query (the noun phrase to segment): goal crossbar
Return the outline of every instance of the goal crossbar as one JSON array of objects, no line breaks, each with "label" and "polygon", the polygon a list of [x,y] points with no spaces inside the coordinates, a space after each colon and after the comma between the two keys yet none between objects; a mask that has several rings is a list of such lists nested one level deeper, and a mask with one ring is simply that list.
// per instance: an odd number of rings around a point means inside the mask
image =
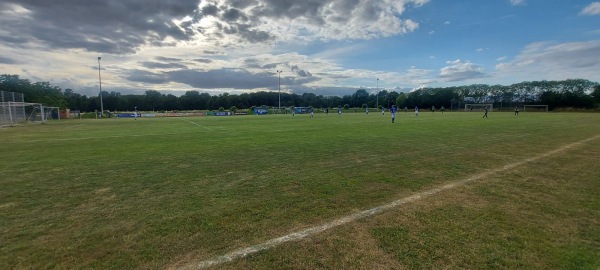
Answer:
[{"label": "goal crossbar", "polygon": [[[39,103],[35,103],[12,101],[6,102],[0,102],[0,113],[2,117],[0,117],[0,126],[8,125],[12,126],[19,123],[26,122],[34,122],[38,115],[40,117],[41,123],[46,123],[50,114],[54,110],[56,110],[57,117],[60,119],[59,107],[44,106],[43,104]],[[32,108],[26,111],[26,107]]]},{"label": "goal crossbar", "polygon": [[474,108],[478,108],[483,109],[487,107],[489,111],[493,111],[493,104],[465,104],[465,111],[469,111]]},{"label": "goal crossbar", "polygon": [[523,111],[525,112],[527,107],[531,108],[532,107],[540,108],[544,108],[546,113],[547,111],[548,113],[548,105],[523,105]]}]

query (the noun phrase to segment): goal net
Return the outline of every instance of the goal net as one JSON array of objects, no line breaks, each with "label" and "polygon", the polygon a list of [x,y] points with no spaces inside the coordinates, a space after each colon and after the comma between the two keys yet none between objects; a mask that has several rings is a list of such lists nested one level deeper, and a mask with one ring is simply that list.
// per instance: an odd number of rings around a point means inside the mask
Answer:
[{"label": "goal net", "polygon": [[44,106],[43,104],[37,103],[15,102],[0,102],[0,126],[12,126],[17,124],[30,123],[45,123],[49,120],[55,119],[59,120],[60,118],[59,107],[54,107]]},{"label": "goal net", "polygon": [[48,120],[55,119],[60,119],[60,113],[58,107],[45,106],[40,103],[30,103],[24,102],[24,95],[21,93],[4,91],[0,91],[0,127],[7,126],[12,126],[18,124],[30,122],[46,123]]},{"label": "goal net", "polygon": [[483,111],[487,106],[488,111],[493,111],[493,104],[465,104],[465,111],[469,112],[470,111]]},{"label": "goal net", "polygon": [[532,112],[548,112],[548,105],[524,105],[523,107],[523,111]]}]

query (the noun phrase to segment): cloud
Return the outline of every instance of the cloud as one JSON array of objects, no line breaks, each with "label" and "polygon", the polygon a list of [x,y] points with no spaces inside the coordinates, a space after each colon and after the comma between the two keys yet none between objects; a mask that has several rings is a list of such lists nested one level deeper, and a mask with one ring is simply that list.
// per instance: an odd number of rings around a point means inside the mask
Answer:
[{"label": "cloud", "polygon": [[208,64],[213,62],[213,60],[212,59],[204,58],[200,58],[192,60],[199,63]]},{"label": "cloud", "polygon": [[[322,40],[372,39],[404,34],[415,31],[419,26],[417,22],[404,16],[406,9],[420,7],[430,0],[318,0],[296,1],[264,0],[185,0],[175,1],[153,0],[97,0],[93,1],[57,0],[49,1],[27,0],[4,0],[0,5],[0,23],[5,31],[0,31],[0,43],[24,47],[44,47],[49,50],[72,49],[81,49],[86,51],[115,54],[133,54],[148,46],[157,47],[164,46],[209,44],[224,47],[248,44],[271,44],[275,42],[300,42]],[[220,52],[208,49],[204,54],[220,54]]]},{"label": "cloud", "polygon": [[580,13],[580,15],[600,15],[600,2],[593,2],[586,6]]},{"label": "cloud", "polygon": [[177,69],[186,68],[186,66],[181,64],[175,63],[170,63],[152,62],[141,62],[140,64],[145,67],[151,69]]},{"label": "cloud", "polygon": [[0,63],[3,64],[15,64],[17,63],[16,60],[15,60],[11,58],[0,56]]},{"label": "cloud", "polygon": [[525,0],[510,0],[511,5],[515,6],[524,5],[525,5]]},{"label": "cloud", "polygon": [[447,66],[441,69],[438,77],[446,81],[451,82],[461,81],[473,79],[489,77],[484,71],[483,66],[478,65],[474,64],[469,61],[462,61],[460,59],[453,61],[448,61]]},{"label": "cloud", "polygon": [[[120,54],[128,54],[136,52],[141,45],[151,44],[155,46],[171,45],[173,40],[185,41],[191,39],[194,35],[191,26],[184,23],[177,24],[174,20],[188,17],[199,19],[197,15],[198,0],[169,1],[155,0],[133,0],[123,1],[119,0],[85,1],[62,0],[50,1],[24,0],[4,0],[0,7],[2,11],[0,22],[7,31],[0,32],[0,39],[2,43],[11,43],[18,46],[34,46],[41,45],[50,49],[83,49],[87,51]],[[16,35],[20,38],[10,38]]]},{"label": "cloud", "polygon": [[419,27],[417,22],[402,17],[407,7],[419,7],[425,4],[430,0],[338,0],[320,1],[316,0],[300,1],[256,0],[251,1],[229,0],[208,0],[200,3],[200,22],[196,24],[203,36],[211,40],[230,45],[240,42],[258,43],[271,42],[303,42],[320,39],[325,40],[368,39],[393,36],[414,31]]},{"label": "cloud", "polygon": [[312,77],[312,74],[309,72],[305,70],[301,69],[296,65],[292,65],[294,66],[291,66],[291,71],[293,72],[300,77]]},{"label": "cloud", "polygon": [[506,63],[500,63],[496,65],[497,71],[508,76],[515,74],[523,76],[528,76],[527,80],[542,79],[552,78],[556,80],[574,78],[588,78],[592,80],[599,80],[600,76],[596,70],[600,70],[600,41],[560,43],[541,42],[528,45],[514,60]]},{"label": "cloud", "polygon": [[134,82],[140,82],[152,84],[161,84],[169,82],[169,79],[163,74],[139,70],[134,70],[132,71],[128,71],[129,75],[125,77],[128,80]]},{"label": "cloud", "polygon": [[[253,73],[247,70],[241,69],[225,68],[221,69],[204,71],[188,70],[178,70],[165,73],[171,81],[186,84],[195,88],[208,89],[224,88],[237,89],[278,89],[278,81],[276,76],[269,72],[265,72]],[[302,85],[319,79],[314,77],[308,78],[296,78],[292,76],[282,76],[282,86],[285,85],[289,87]]]}]

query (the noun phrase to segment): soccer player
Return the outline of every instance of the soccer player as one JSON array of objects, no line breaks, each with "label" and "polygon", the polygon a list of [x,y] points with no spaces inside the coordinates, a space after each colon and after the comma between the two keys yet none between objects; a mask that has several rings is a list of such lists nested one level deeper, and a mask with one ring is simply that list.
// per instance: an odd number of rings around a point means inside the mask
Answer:
[{"label": "soccer player", "polygon": [[341,115],[342,113],[342,111],[341,106],[338,106],[338,115]]},{"label": "soccer player", "polygon": [[395,121],[395,118],[397,110],[397,107],[395,105],[391,105],[393,106],[390,109],[390,110],[392,117],[392,123],[396,122]]},{"label": "soccer player", "polygon": [[386,108],[382,107],[382,115],[385,115],[385,109]]},{"label": "soccer player", "polygon": [[432,114],[435,110],[435,106],[432,106],[431,109]]},{"label": "soccer player", "polygon": [[445,108],[443,105],[440,110],[441,110],[442,114],[444,113],[445,109]]},{"label": "soccer player", "polygon": [[416,117],[418,117],[419,111],[418,106],[415,106],[415,113]]},{"label": "soccer player", "polygon": [[487,120],[488,116],[488,108],[486,105],[484,108],[484,114],[483,118],[486,118]]},{"label": "soccer player", "polygon": [[310,109],[310,117],[313,118],[314,116],[314,109],[312,106]]},{"label": "soccer player", "polygon": [[295,108],[293,107],[291,107],[292,115],[294,118],[295,114]]},{"label": "soccer player", "polygon": [[369,109],[367,105],[366,110],[366,114],[370,113],[369,112]]},{"label": "soccer player", "polygon": [[519,107],[517,107],[519,106],[515,107],[515,116],[518,116],[519,114]]}]

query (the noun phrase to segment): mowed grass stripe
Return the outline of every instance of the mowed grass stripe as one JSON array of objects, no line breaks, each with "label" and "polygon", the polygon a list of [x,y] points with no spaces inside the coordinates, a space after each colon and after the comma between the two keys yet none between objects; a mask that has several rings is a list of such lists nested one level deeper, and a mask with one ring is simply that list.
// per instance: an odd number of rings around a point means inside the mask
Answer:
[{"label": "mowed grass stripe", "polygon": [[[566,143],[581,140],[598,134],[598,114],[524,114],[516,119],[510,114],[494,113],[486,120],[473,113],[421,114],[418,119],[409,113],[398,117],[397,123],[391,124],[391,117],[372,114],[317,115],[311,119],[305,115],[289,116],[200,117],[189,120],[214,129],[210,131],[178,119],[117,119],[64,121],[41,125],[8,128],[0,130],[0,172],[0,221],[1,235],[0,268],[161,268],[183,261],[198,261],[269,240],[275,235],[281,235],[376,206],[507,164],[546,152]],[[95,138],[84,140],[63,140],[74,138]]]}]

